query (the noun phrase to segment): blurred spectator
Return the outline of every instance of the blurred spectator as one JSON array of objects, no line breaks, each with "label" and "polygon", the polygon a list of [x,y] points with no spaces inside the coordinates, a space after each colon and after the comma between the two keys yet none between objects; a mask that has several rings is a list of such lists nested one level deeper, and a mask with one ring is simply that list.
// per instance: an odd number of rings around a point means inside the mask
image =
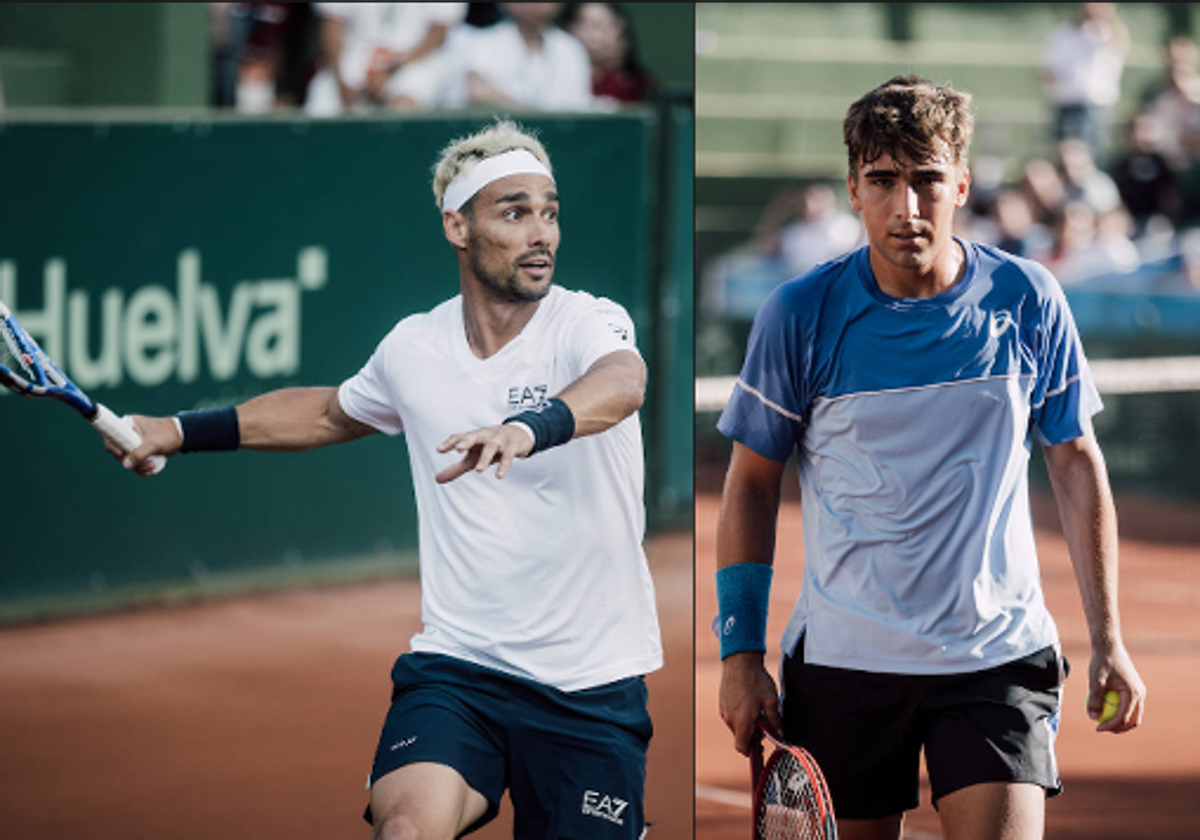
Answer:
[{"label": "blurred spectator", "polygon": [[789,279],[800,275],[819,264],[837,258],[866,242],[858,218],[839,209],[835,192],[828,184],[816,184],[786,188],[776,195],[761,217],[751,242],[723,255],[712,263],[703,275],[700,303],[705,312],[722,317],[751,321],[762,302],[776,286]]},{"label": "blurred spectator", "polygon": [[763,256],[777,256],[782,270],[788,276],[797,276],[854,248],[862,236],[862,229],[857,217],[839,209],[835,192],[828,184],[818,183],[803,187],[786,189],[777,194],[758,223],[755,234],[754,247]]},{"label": "blurred spectator", "polygon": [[318,69],[320,55],[319,40],[319,22],[312,3],[285,3],[279,5],[287,7],[287,17],[279,35],[278,56],[276,66],[276,105],[288,107],[304,106],[310,83]]},{"label": "blurred spectator", "polygon": [[462,26],[453,34],[446,103],[453,107],[476,104],[553,111],[589,110],[593,105],[591,90],[591,69],[587,51],[577,39],[552,24],[562,4],[554,3],[501,3],[502,21],[485,29]]},{"label": "blurred spectator", "polygon": [[383,107],[399,111],[411,111],[434,107],[441,96],[445,79],[445,57],[442,49],[450,29],[462,21],[466,11],[466,3],[317,3],[321,26],[322,68],[310,85],[306,110],[311,116],[333,116],[351,109],[358,110]]},{"label": "blurred spectator", "polygon": [[1049,230],[1034,219],[1033,210],[1025,193],[1016,189],[1004,189],[999,192],[992,207],[992,216],[996,225],[996,246],[1014,255],[1039,261],[1045,261],[1050,257],[1054,242]]},{"label": "blurred spectator", "polygon": [[1052,220],[1053,247],[1044,263],[1063,284],[1075,280],[1079,263],[1087,261],[1085,256],[1093,247],[1095,240],[1095,215],[1089,206],[1081,202],[1070,202],[1053,212]]},{"label": "blurred spectator", "polygon": [[592,95],[602,102],[621,103],[643,102],[650,97],[655,85],[652,75],[642,67],[637,55],[634,31],[628,12],[615,3],[568,3],[559,17],[559,25],[582,43],[587,50],[591,65]]},{"label": "blurred spectator", "polygon": [[1087,144],[1082,139],[1066,138],[1059,143],[1059,156],[1066,201],[1084,201],[1098,217],[1121,206],[1119,190],[1111,177],[1099,169]]},{"label": "blurred spectator", "polygon": [[1042,66],[1049,97],[1055,109],[1054,124],[1056,139],[1077,138],[1087,143],[1095,159],[1103,163],[1107,161],[1111,108],[1119,100],[1124,58],[1129,48],[1129,37],[1113,3],[1084,3],[1079,6],[1077,19],[1054,30],[1045,45]]},{"label": "blurred spectator", "polygon": [[1119,207],[1098,216],[1089,205],[1081,201],[1069,201],[1056,215],[1053,231],[1054,237],[1053,250],[1044,262],[1062,284],[1069,284],[1117,271],[1128,272],[1137,267],[1139,260],[1137,250],[1129,238],[1129,218],[1124,209]]},{"label": "blurred spectator", "polygon": [[240,59],[240,47],[244,37],[240,31],[235,33],[235,24],[233,8],[239,4],[224,2],[209,3],[210,21],[211,81],[210,104],[215,107],[233,107],[236,103],[237,69]]},{"label": "blurred spectator", "polygon": [[1138,267],[1140,261],[1138,250],[1131,238],[1133,233],[1133,224],[1129,213],[1124,207],[1118,206],[1100,215],[1096,223],[1096,239],[1099,249],[1109,261],[1109,271],[1129,272]]},{"label": "blurred spectator", "polygon": [[1058,148],[1060,162],[1057,167],[1044,159],[1036,158],[1027,162],[1023,168],[1022,188],[1030,202],[1037,220],[1048,223],[1070,201],[1084,202],[1097,216],[1120,206],[1120,194],[1113,179],[1098,168],[1086,144],[1079,139],[1069,138],[1060,142]]},{"label": "blurred spectator", "polygon": [[310,4],[284,3],[214,3],[209,5],[212,70],[211,103],[217,107],[234,107],[242,113],[266,113],[277,107],[295,106],[303,103],[306,89],[314,70],[313,19]]},{"label": "blurred spectator", "polygon": [[1002,157],[988,154],[979,154],[970,163],[970,188],[967,205],[976,215],[987,216],[991,214],[994,203],[1003,187],[1005,174],[1005,162]]},{"label": "blurred spectator", "polygon": [[1176,171],[1183,171],[1193,162],[1200,158],[1200,71],[1197,67],[1197,46],[1189,37],[1170,38],[1165,50],[1166,75],[1164,79],[1149,90],[1145,97],[1145,112],[1156,120],[1161,131],[1160,148],[1162,154]]},{"label": "blurred spectator", "polygon": [[1066,202],[1065,187],[1057,169],[1052,162],[1039,158],[1035,158],[1025,163],[1022,172],[1021,188],[1028,200],[1037,221],[1053,226]]},{"label": "blurred spectator", "polygon": [[1180,239],[1180,248],[1184,269],[1185,277],[1190,287],[1200,294],[1200,228],[1194,228],[1183,233]]},{"label": "blurred spectator", "polygon": [[1132,217],[1136,236],[1143,235],[1154,219],[1161,219],[1174,226],[1179,223],[1182,204],[1177,176],[1160,150],[1162,133],[1158,120],[1149,113],[1144,112],[1133,119],[1129,127],[1126,152],[1118,159],[1113,168],[1113,176],[1123,203]]}]

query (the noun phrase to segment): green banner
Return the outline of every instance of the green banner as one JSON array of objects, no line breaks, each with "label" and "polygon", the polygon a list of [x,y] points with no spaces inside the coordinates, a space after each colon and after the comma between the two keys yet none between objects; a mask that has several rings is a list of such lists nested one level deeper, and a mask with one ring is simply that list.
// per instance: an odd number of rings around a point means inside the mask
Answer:
[{"label": "green banner", "polygon": [[[478,129],[487,119],[433,117],[312,122],[300,120],[0,121],[0,295],[77,384],[118,412],[157,414],[237,401],[281,386],[338,384],[356,371],[395,322],[458,293],[457,262],[444,236],[430,187],[431,167],[448,141]],[[4,395],[0,400],[5,538],[0,565],[0,600],[148,582],[195,579],[225,571],[415,547],[416,516],[403,441],[377,436],[324,451],[285,455],[246,452],[176,457],[162,475],[146,481],[125,472],[103,451],[97,436],[68,408]],[[632,312],[646,359],[670,358],[655,349],[658,304],[652,273],[657,230],[650,216],[658,166],[654,153],[658,121],[650,111],[598,117],[527,117],[551,153],[562,198],[562,237],[556,282],[619,300]],[[667,400],[674,375],[690,377],[690,358],[685,371],[651,370],[654,398]],[[667,471],[682,486],[676,457]],[[647,430],[648,449],[663,434]],[[648,502],[662,494],[648,486]]]}]

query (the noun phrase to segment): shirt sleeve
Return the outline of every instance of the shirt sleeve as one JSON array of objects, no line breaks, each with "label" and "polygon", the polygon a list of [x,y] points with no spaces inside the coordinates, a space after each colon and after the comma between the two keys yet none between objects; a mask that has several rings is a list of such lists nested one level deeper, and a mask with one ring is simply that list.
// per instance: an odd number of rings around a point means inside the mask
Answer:
[{"label": "shirt sleeve", "polygon": [[572,364],[581,375],[600,358],[618,350],[628,350],[641,355],[637,347],[634,324],[627,311],[620,304],[605,298],[599,298],[571,325],[572,337]]},{"label": "shirt sleeve", "polygon": [[338,393],[339,403],[347,415],[390,436],[395,436],[403,430],[403,423],[392,398],[387,375],[387,337],[376,349],[368,361],[358,373],[341,384]]},{"label": "shirt sleeve", "polygon": [[1038,372],[1031,398],[1031,422],[1033,435],[1042,445],[1052,445],[1082,437],[1090,426],[1090,418],[1102,409],[1102,401],[1094,384],[1072,315],[1060,287],[1055,283],[1047,302],[1035,345],[1038,363]]},{"label": "shirt sleeve", "polygon": [[805,342],[798,314],[790,304],[791,298],[786,285],[776,289],[759,310],[750,334],[745,362],[726,407],[718,422],[718,430],[731,439],[741,443],[762,456],[777,461],[785,461],[801,438],[806,422],[808,396],[803,381]]}]

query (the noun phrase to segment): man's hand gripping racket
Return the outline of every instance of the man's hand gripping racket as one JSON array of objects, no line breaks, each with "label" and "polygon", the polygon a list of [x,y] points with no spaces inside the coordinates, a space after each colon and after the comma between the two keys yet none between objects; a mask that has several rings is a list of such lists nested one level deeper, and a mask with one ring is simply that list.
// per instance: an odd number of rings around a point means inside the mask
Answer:
[{"label": "man's hand gripping racket", "polygon": [[[763,736],[753,738],[751,744],[751,763],[753,794],[753,840],[837,840],[837,831],[830,795],[821,771],[812,756],[802,748],[786,743],[767,723],[765,719],[760,719],[757,725]],[[763,737],[774,745],[774,750],[763,765]]]},{"label": "man's hand gripping racket", "polygon": [[[92,400],[68,378],[59,369],[22,327],[5,304],[0,300],[0,384],[18,395],[32,397],[49,397],[69,405],[89,421],[100,433],[126,453],[135,449],[143,442],[136,430],[102,404]],[[156,454],[148,460],[154,465],[150,473],[157,473],[165,466],[166,458]]]}]

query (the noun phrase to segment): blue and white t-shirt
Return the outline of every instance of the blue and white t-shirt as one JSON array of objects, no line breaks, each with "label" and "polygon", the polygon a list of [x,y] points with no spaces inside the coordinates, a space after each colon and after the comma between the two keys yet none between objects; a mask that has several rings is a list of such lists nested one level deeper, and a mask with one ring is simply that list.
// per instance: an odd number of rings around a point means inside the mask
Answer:
[{"label": "blue and white t-shirt", "polygon": [[803,632],[806,662],[873,672],[924,674],[965,672],[994,667],[1057,643],[1057,631],[1043,601],[1028,502],[1027,469],[1032,437],[1046,445],[1083,436],[1100,404],[1062,288],[1045,268],[990,247],[960,240],[968,260],[961,280],[943,294],[929,299],[900,301],[879,291],[864,247],[777,288],[757,314],[743,370],[717,428],[762,456],[781,461],[798,448],[805,554],[803,588],[781,643],[789,654]]}]

